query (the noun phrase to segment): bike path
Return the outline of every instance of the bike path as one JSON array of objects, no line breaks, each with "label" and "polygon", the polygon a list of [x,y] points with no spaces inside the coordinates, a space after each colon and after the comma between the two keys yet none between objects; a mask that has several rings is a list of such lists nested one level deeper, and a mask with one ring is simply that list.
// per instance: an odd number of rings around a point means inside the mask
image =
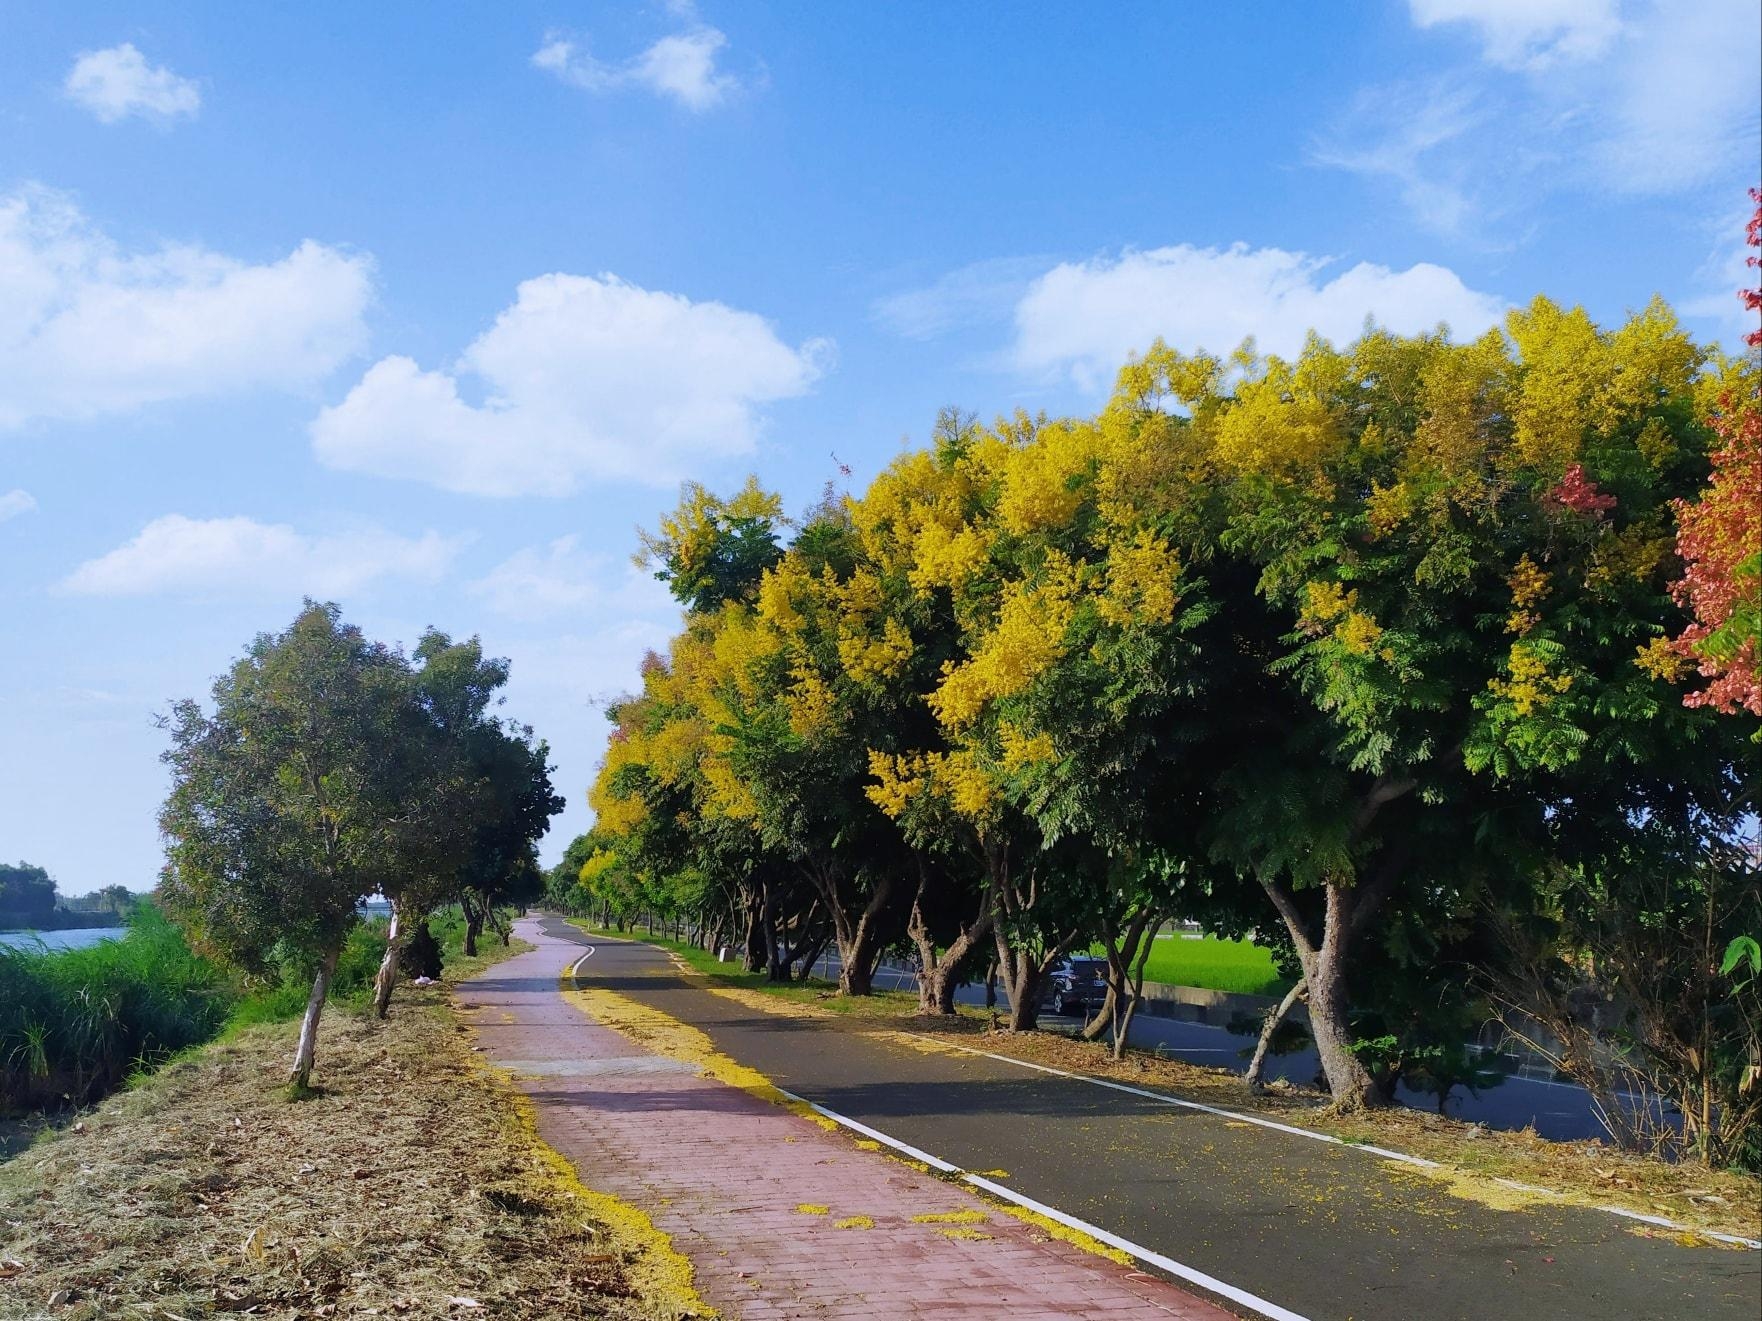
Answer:
[{"label": "bike path", "polygon": [[1507,1312],[1549,1318],[1756,1318],[1762,1311],[1762,1252],[1681,1246],[1668,1238],[1639,1236],[1630,1222],[1593,1209],[1545,1205],[1503,1211],[1452,1195],[1436,1181],[1351,1147],[1318,1142],[979,1056],[915,1049],[839,1019],[797,1017],[753,1010],[681,975],[663,952],[641,943],[587,936],[557,919],[545,920],[546,933],[596,948],[581,972],[583,982],[619,992],[703,1030],[723,1053],[768,1075],[778,1086],[974,1173],[1002,1170],[1007,1187],[1311,1319],[1366,1321],[1489,1317]]}]

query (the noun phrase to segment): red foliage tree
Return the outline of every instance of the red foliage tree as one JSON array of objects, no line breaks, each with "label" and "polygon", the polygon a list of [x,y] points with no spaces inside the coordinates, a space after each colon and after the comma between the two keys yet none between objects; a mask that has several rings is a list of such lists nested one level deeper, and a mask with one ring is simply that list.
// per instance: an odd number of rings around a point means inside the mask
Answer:
[{"label": "red foliage tree", "polygon": [[[1762,677],[1758,671],[1762,617],[1762,404],[1753,390],[1746,397],[1723,396],[1719,415],[1711,420],[1723,443],[1712,456],[1713,471],[1710,483],[1697,502],[1677,502],[1678,525],[1677,550],[1685,566],[1684,578],[1672,587],[1679,602],[1693,612],[1695,621],[1672,644],[1673,651],[1692,662],[1709,684],[1685,697],[1686,706],[1710,706],[1727,715],[1743,711],[1762,716]],[[1762,249],[1762,189],[1749,192],[1758,205],[1745,231],[1748,244]],[[1738,293],[1747,310],[1762,311],[1762,289],[1746,288]],[[1761,326],[1744,335],[1745,344],[1762,348]],[[1752,268],[1762,265],[1755,255],[1746,259]]]}]

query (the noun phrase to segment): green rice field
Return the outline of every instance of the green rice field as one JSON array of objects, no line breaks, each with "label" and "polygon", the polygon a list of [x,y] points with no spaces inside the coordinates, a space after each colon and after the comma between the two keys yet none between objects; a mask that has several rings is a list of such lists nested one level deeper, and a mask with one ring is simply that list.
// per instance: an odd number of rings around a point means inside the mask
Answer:
[{"label": "green rice field", "polygon": [[1281,973],[1267,950],[1248,941],[1229,940],[1208,936],[1194,940],[1177,933],[1165,933],[1156,940],[1144,973],[1147,981],[1212,989],[1226,992],[1267,995],[1282,994],[1292,982]]}]

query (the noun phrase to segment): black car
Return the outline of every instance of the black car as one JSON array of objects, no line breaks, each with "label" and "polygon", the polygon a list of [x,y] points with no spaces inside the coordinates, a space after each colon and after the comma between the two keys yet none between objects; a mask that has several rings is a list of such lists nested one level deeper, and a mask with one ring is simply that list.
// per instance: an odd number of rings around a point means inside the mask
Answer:
[{"label": "black car", "polygon": [[1043,1004],[1053,1015],[1086,1014],[1100,1008],[1106,993],[1106,961],[1100,957],[1075,956],[1060,960],[1048,975]]}]

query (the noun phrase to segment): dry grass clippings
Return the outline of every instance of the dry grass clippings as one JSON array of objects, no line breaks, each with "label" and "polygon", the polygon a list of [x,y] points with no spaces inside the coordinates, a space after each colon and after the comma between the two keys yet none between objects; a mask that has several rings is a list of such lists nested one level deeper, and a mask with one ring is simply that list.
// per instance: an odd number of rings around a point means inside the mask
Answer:
[{"label": "dry grass clippings", "polygon": [[261,1318],[360,1317],[645,1318],[683,1314],[639,1295],[631,1268],[643,1249],[560,1190],[501,1085],[473,1061],[438,989],[405,988],[384,1023],[341,1010],[328,1014],[320,1036],[316,1096],[291,1102],[281,1087],[296,1025],[254,1027],[170,1065],[140,1086],[106,1100],[85,1122],[0,1165],[0,1316],[66,1318],[250,1315]]}]

